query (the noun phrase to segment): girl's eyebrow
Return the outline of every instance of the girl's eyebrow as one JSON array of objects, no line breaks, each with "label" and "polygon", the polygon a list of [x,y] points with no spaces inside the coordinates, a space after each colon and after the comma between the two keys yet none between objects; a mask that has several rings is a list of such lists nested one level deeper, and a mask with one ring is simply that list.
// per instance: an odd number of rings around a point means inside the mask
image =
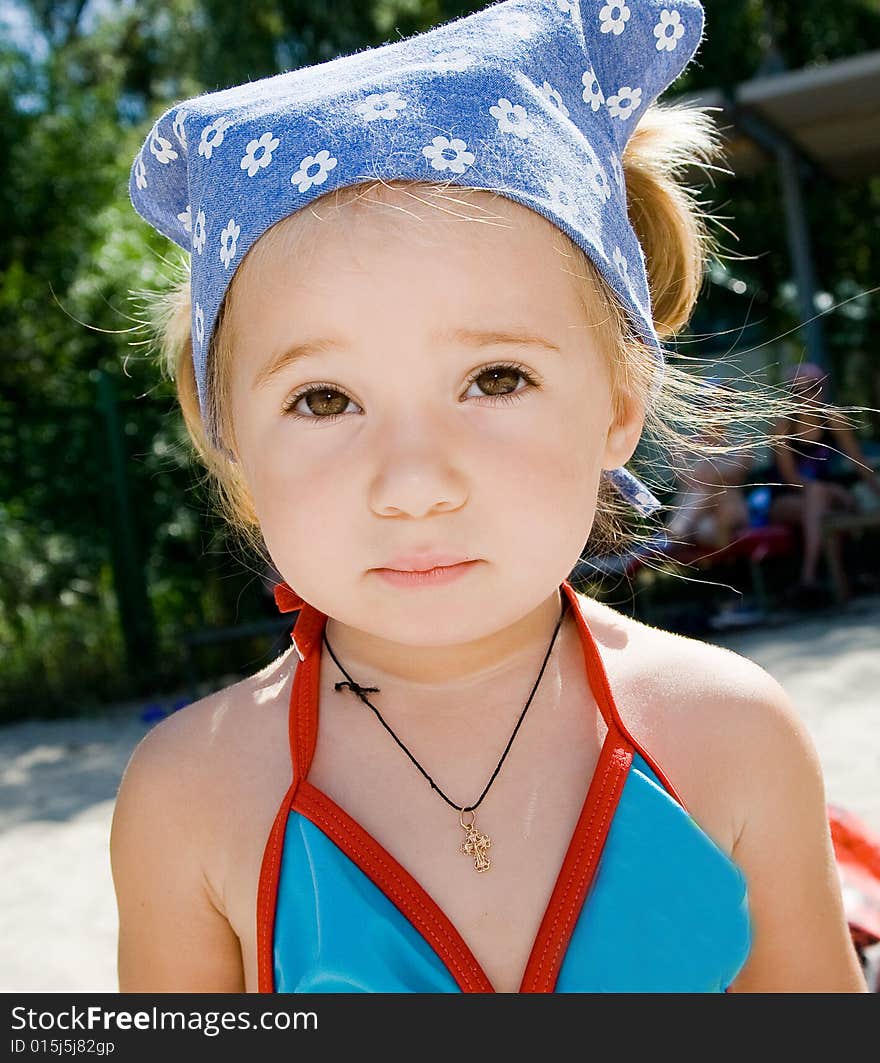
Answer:
[{"label": "girl's eyebrow", "polygon": [[[497,345],[513,345],[539,347],[558,352],[560,347],[541,336],[527,331],[511,330],[484,330],[469,328],[434,330],[431,339],[442,342],[457,342],[463,345],[478,348]],[[261,368],[255,377],[252,386],[254,390],[260,388],[274,375],[294,363],[319,353],[334,350],[345,350],[350,349],[345,341],[331,337],[302,342],[283,349]]]}]

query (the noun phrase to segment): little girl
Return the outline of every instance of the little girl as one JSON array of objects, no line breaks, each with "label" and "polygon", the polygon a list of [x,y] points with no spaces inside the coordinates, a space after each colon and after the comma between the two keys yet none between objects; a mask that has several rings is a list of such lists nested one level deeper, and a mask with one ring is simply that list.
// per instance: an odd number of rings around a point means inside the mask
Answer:
[{"label": "little girl", "polygon": [[713,153],[712,131],[704,113],[653,105],[699,45],[703,13],[696,1],[507,0],[416,37],[178,104],[159,119],[134,163],[130,190],[137,211],[191,253],[189,275],[166,302],[162,336],[189,432],[231,519],[283,578],[274,591],[280,611],[296,613],[290,648],[261,672],[190,706],[154,727],[133,753],[117,798],[110,849],[119,910],[119,989],[128,992],[311,992],[864,991],[843,916],[817,756],[793,705],[766,672],[737,654],[643,625],[573,589],[568,578],[587,538],[620,537],[628,508],[646,517],[659,503],[626,468],[644,432],[673,445],[701,386],[664,361],[661,339],[685,325],[697,294],[707,241],[702,217],[675,174]]}]

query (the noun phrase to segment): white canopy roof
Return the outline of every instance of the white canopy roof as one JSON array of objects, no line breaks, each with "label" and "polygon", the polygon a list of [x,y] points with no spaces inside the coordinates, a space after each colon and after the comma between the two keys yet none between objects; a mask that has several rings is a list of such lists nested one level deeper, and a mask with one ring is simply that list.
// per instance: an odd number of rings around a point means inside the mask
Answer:
[{"label": "white canopy roof", "polygon": [[727,96],[717,89],[690,95],[687,100],[723,108],[724,113],[715,116],[720,125],[726,128],[728,165],[737,173],[753,172],[767,161],[768,153],[759,146],[762,131],[771,138],[775,132],[781,134],[824,172],[838,179],[859,179],[880,171],[880,51],[872,51],[826,64],[757,78],[740,84]]}]

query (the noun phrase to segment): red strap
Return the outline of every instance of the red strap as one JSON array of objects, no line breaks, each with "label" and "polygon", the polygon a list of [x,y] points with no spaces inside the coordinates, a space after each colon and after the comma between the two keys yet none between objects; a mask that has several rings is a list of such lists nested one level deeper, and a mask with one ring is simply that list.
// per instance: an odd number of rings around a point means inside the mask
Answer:
[{"label": "red strap", "polygon": [[305,601],[285,582],[277,584],[274,588],[274,597],[279,611],[283,613],[297,610],[301,608]]},{"label": "red strap", "polygon": [[300,660],[304,662],[311,652],[315,644],[320,640],[327,617],[308,603],[285,583],[275,585],[274,592],[276,604],[281,612],[298,611],[298,617],[291,631],[291,637]]},{"label": "red strap", "polygon": [[292,807],[321,829],[379,888],[409,920],[432,946],[464,992],[492,992],[492,986],[473,954],[447,916],[425,890],[381,844],[329,797],[306,780],[300,787]]},{"label": "red strap", "polygon": [[286,826],[294,789],[292,784],[286,792],[275,818],[264,848],[258,887],[256,918],[258,982],[258,993],[275,993],[273,942],[277,894]]},{"label": "red strap", "polygon": [[632,748],[620,737],[609,734],[597,764],[593,780],[533,946],[521,983],[520,992],[550,993],[554,991],[571,936],[594,878],[610,827],[627,778],[632,758]]},{"label": "red strap", "polygon": [[577,623],[579,627],[589,682],[593,693],[607,726],[625,739],[644,760],[652,770],[667,791],[685,811],[689,811],[653,757],[647,752],[631,733],[622,719],[613,697],[607,675],[598,646],[583,614],[580,599],[567,580],[561,585],[571,600]]},{"label": "red strap", "polygon": [[[293,781],[282,802],[264,853],[258,909],[258,948],[261,991],[273,991],[272,943],[280,861],[287,816],[292,808],[311,819],[364,869],[434,945],[464,991],[486,991],[492,987],[450,922],[426,894],[381,847],[328,798],[306,781],[317,738],[321,635],[327,618],[284,583],[275,586],[275,600],[281,612],[300,611],[291,634],[302,662],[297,668],[291,693],[289,732]],[[572,607],[580,635],[589,684],[610,733],[596,775],[539,932],[520,990],[526,992],[553,992],[571,932],[589,889],[629,767],[633,748],[640,753],[672,796],[685,807],[657,765],[633,738],[622,721],[613,698],[599,648],[586,621],[579,597],[566,579],[560,587]]]},{"label": "red strap", "polygon": [[287,819],[300,782],[306,776],[316,742],[317,720],[317,705],[310,704],[309,692],[312,688],[311,669],[320,667],[320,654],[315,655],[311,652],[316,643],[315,632],[320,633],[325,616],[312,608],[284,582],[273,587],[276,604],[281,613],[300,611],[291,633],[292,638],[302,663],[297,667],[291,691],[288,715],[288,732],[292,771],[292,781],[282,800],[264,848],[259,881],[256,918],[257,938],[258,992],[275,993],[273,940],[278,886]]}]

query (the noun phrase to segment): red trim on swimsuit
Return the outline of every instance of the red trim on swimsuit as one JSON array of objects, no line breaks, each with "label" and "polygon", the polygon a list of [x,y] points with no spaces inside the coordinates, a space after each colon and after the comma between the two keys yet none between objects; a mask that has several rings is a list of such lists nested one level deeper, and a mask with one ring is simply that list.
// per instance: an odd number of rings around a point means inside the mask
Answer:
[{"label": "red trim on swimsuit", "polygon": [[594,780],[598,782],[593,800],[588,799],[583,809],[524,971],[520,992],[553,993],[571,936],[594,876],[605,842],[632,761],[632,750],[622,739],[604,746],[597,765]]},{"label": "red trim on swimsuit", "polygon": [[[284,583],[274,589],[280,611],[300,611],[291,634],[302,663],[296,669],[290,698],[289,733],[293,780],[282,801],[266,844],[261,868],[257,909],[257,954],[259,992],[274,992],[274,922],[284,837],[289,813],[294,810],[314,823],[377,885],[435,950],[463,992],[493,992],[491,983],[454,925],[427,892],[386,849],[334,801],[306,780],[317,738],[321,642],[326,616],[308,605]],[[670,793],[684,807],[680,799],[653,760],[629,734],[614,703],[599,650],[582,613],[576,594],[567,579],[561,586],[572,607],[580,633],[589,685],[608,730],[585,801],[524,971],[520,992],[553,992],[570,938],[591,884],[636,749]]]},{"label": "red trim on swimsuit", "polygon": [[607,723],[610,716],[616,729],[642,757],[668,792],[684,810],[688,811],[683,801],[653,757],[648,753],[631,733],[622,719],[613,697],[604,664],[597,644],[576,599],[576,595],[567,580],[562,585],[569,590],[576,622],[581,633],[586,666],[592,691]]},{"label": "red trim on swimsuit", "polygon": [[259,880],[257,904],[257,945],[258,993],[274,993],[274,954],[273,943],[277,893],[284,840],[290,806],[296,786],[290,784],[273,823],[264,852]]},{"label": "red trim on swimsuit", "polygon": [[492,987],[477,961],[447,916],[413,877],[389,854],[385,848],[328,796],[305,780],[301,784],[293,807],[323,831],[378,887],[410,921],[441,958],[463,992],[492,992]]}]

